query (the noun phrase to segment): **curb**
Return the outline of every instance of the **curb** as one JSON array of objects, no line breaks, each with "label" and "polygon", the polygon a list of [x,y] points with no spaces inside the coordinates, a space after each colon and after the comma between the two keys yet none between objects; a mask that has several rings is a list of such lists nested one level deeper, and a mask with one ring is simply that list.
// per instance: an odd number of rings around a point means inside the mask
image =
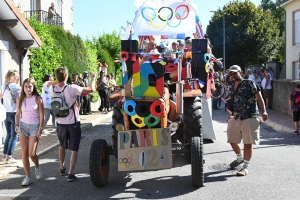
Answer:
[{"label": "curb", "polygon": [[[82,131],[86,130],[93,127],[98,124],[112,117],[112,112],[109,113],[109,114],[99,117],[93,120],[88,123],[82,124],[81,127]],[[53,144],[38,152],[37,153],[38,156],[40,156],[46,153],[56,147],[60,145],[60,144],[61,143],[57,142]],[[8,168],[3,170],[2,170],[0,174],[0,180],[5,178],[8,174],[16,170],[14,169],[16,168]],[[19,162],[12,164],[18,168],[21,166],[23,167],[23,164],[21,159]],[[82,134],[84,134],[83,132]]]},{"label": "curb", "polygon": [[262,122],[265,124],[268,126],[269,126],[275,130],[287,132],[294,132],[294,129],[284,126],[280,125],[275,122],[272,122],[274,121],[268,119],[266,122]]}]

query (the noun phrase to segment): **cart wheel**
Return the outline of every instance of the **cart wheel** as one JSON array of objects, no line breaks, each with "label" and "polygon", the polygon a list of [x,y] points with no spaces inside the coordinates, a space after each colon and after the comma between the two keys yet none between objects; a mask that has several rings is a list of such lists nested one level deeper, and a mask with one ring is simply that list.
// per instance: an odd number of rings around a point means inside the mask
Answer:
[{"label": "cart wheel", "polygon": [[192,178],[192,182],[193,186],[202,187],[204,186],[204,181],[203,162],[203,141],[201,137],[197,136],[198,137],[192,137],[191,140],[191,164]]},{"label": "cart wheel", "polygon": [[93,185],[97,187],[101,187],[107,184],[109,175],[109,156],[107,152],[107,142],[102,139],[98,139],[93,141],[90,151],[89,165],[90,175],[91,180]]}]

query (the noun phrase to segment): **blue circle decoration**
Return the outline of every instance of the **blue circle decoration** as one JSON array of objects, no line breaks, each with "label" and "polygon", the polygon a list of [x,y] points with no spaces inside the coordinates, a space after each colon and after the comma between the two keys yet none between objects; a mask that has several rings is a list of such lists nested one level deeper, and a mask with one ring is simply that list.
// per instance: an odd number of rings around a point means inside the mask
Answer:
[{"label": "blue circle decoration", "polygon": [[204,61],[205,63],[209,62],[211,58],[210,54],[206,53],[205,55],[204,53]]},{"label": "blue circle decoration", "polygon": [[[136,103],[132,100],[127,100],[124,105],[124,109],[127,114],[132,117],[132,116],[136,115],[135,106],[136,108]],[[129,111],[129,109],[131,110],[133,111]]]}]

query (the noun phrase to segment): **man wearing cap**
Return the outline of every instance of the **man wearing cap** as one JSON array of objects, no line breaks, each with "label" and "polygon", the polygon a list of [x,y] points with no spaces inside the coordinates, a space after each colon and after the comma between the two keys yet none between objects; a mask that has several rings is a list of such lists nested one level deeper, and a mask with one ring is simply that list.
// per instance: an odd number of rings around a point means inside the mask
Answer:
[{"label": "man wearing cap", "polygon": [[166,44],[162,43],[161,44],[160,42],[158,51],[161,53],[165,53],[166,52],[166,48],[167,48]]},{"label": "man wearing cap", "polygon": [[[240,165],[240,164],[244,163],[243,168],[236,174],[239,176],[244,176],[248,174],[248,168],[249,162],[252,156],[252,144],[259,144],[260,136],[260,122],[259,113],[257,105],[257,102],[262,112],[262,120],[265,121],[268,119],[268,115],[266,111],[264,102],[263,102],[259,86],[254,81],[250,80],[246,80],[242,78],[242,74],[241,69],[238,65],[234,65],[229,68],[229,75],[231,79],[234,83],[232,88],[229,92],[229,99],[231,99],[233,103],[233,107],[232,114],[228,120],[228,124],[227,133],[228,140],[237,156],[237,159],[230,163],[230,167],[233,169]],[[241,148],[239,145],[243,139],[244,147],[244,158],[241,152]]]}]

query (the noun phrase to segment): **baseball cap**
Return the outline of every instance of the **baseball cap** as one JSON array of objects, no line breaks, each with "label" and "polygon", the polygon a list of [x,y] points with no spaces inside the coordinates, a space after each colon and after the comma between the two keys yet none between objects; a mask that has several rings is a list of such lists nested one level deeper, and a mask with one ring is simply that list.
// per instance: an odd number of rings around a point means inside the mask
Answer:
[{"label": "baseball cap", "polygon": [[84,71],[84,74],[88,74],[88,72],[86,71]]},{"label": "baseball cap", "polygon": [[241,72],[241,70],[240,66],[236,65],[231,66],[228,70],[230,71],[228,72]]}]

